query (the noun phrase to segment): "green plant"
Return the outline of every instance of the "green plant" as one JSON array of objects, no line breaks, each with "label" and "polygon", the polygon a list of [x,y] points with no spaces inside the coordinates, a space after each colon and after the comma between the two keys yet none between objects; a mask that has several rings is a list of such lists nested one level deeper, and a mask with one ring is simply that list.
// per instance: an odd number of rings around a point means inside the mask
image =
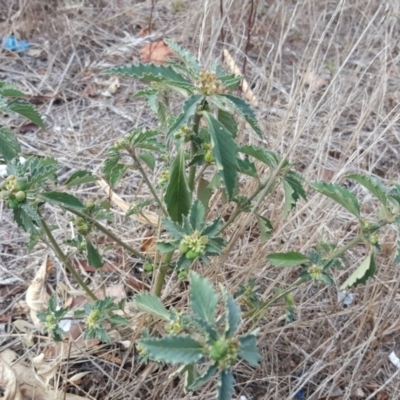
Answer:
[{"label": "green plant", "polygon": [[[181,370],[187,376],[187,390],[193,390],[218,373],[218,399],[230,399],[234,379],[232,369],[239,357],[256,367],[260,357],[256,346],[256,332],[238,334],[246,325],[241,326],[239,305],[223,288],[224,312],[218,313],[218,296],[208,281],[191,270],[203,270],[217,257],[222,264],[251,219],[257,222],[261,240],[267,241],[273,233],[272,223],[262,212],[262,207],[276,191],[282,190],[284,194],[284,218],[288,216],[300,198],[306,199],[303,177],[294,170],[287,159],[266,148],[240,143],[239,121],[245,121],[257,135],[263,136],[255,115],[247,102],[232,94],[240,83],[240,77],[227,73],[217,62],[208,71],[188,52],[173,42],[165,41],[183,62],[164,65],[141,64],[110,69],[103,73],[126,76],[149,84],[133,97],[143,96],[160,123],[153,129],[135,129],[110,148],[103,167],[103,175],[111,187],[116,187],[131,169],[140,173],[148,189],[145,200],[132,205],[126,215],[142,214],[145,207],[157,209],[160,215],[157,238],[157,252],[153,258],[129,245],[98,221],[106,219],[113,222],[107,201],[83,201],[67,191],[76,186],[95,182],[98,178],[86,170],[75,171],[65,182],[58,182],[57,173],[63,167],[50,157],[30,156],[23,162],[18,156],[21,147],[12,131],[4,127],[0,128],[0,153],[7,165],[8,176],[0,185],[0,197],[12,211],[17,224],[30,234],[30,246],[40,240],[46,241],[66,268],[94,302],[78,314],[86,323],[85,337],[95,337],[107,342],[107,326],[125,324],[126,319],[115,313],[123,306],[114,304],[110,298],[99,300],[72,265],[63,244],[71,245],[87,258],[88,264],[101,271],[103,265],[102,246],[97,244],[95,233],[100,231],[142,261],[146,273],[155,273],[151,293],[135,295],[134,303],[138,309],[166,322],[165,335],[161,338],[148,328],[137,343],[142,360],[183,364]],[[384,226],[393,225],[400,230],[400,185],[395,183],[389,189],[378,180],[358,173],[347,176],[363,186],[380,201],[381,209],[375,221],[366,221],[361,215],[359,202],[354,194],[338,184],[318,182],[310,184],[311,188],[336,201],[356,217],[359,223],[359,234],[342,247],[327,243],[319,243],[305,255],[295,251],[268,254],[267,260],[276,267],[302,267],[298,279],[288,287],[277,290],[271,298],[261,302],[256,282],[253,278],[235,294],[245,308],[243,318],[258,319],[274,303],[284,299],[287,322],[295,319],[293,290],[307,281],[328,285],[334,284],[333,269],[343,266],[343,258],[346,252],[362,242],[366,247],[366,257],[355,272],[343,283],[342,288],[361,284],[374,275],[376,267],[375,255],[379,248],[379,233]],[[189,305],[191,312],[166,309],[159,298],[165,294],[165,277],[169,274],[189,281]],[[59,244],[41,213],[47,202],[69,213],[78,235]],[[18,112],[43,127],[40,117],[29,104],[12,99],[22,95],[15,86],[4,83],[0,85],[0,107],[5,113]],[[46,328],[58,341],[62,335],[58,325],[67,312],[51,299],[47,312],[39,315]],[[210,200],[214,193],[221,201],[232,202],[234,208],[227,220],[213,217]],[[258,184],[252,193],[241,193],[239,183],[240,175],[246,175]],[[227,230],[241,214],[247,214],[246,221],[230,237]],[[183,97],[182,109],[178,115],[172,114],[171,105],[177,97]],[[400,259],[400,239],[396,261]]]},{"label": "green plant", "polygon": [[183,364],[179,371],[185,374],[186,390],[195,390],[209,380],[216,374],[218,375],[218,399],[230,399],[233,389],[234,379],[231,369],[240,357],[252,366],[257,367],[261,358],[256,345],[256,331],[242,335],[238,335],[241,323],[239,307],[231,295],[223,289],[224,311],[224,316],[217,317],[218,296],[209,281],[194,272],[190,272],[189,277],[190,284],[189,297],[189,304],[191,312],[179,313],[173,310],[166,309],[158,297],[152,294],[140,294],[135,297],[134,304],[140,310],[162,319],[166,322],[165,330],[169,334],[161,338],[143,338],[137,341],[137,346],[142,355],[149,359],[176,364]]}]

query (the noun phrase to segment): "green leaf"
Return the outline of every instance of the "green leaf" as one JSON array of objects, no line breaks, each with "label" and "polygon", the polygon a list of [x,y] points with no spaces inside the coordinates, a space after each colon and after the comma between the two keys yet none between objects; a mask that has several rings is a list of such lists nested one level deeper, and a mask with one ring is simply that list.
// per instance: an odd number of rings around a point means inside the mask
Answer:
[{"label": "green leaf", "polygon": [[209,183],[206,179],[202,178],[201,177],[198,181],[197,188],[197,196],[198,200],[202,203],[206,211],[208,210],[209,201],[211,197],[212,193],[212,189],[208,188]]},{"label": "green leaf", "polygon": [[171,66],[167,66],[151,64],[144,64],[140,63],[136,65],[118,67],[106,70],[100,74],[109,74],[114,75],[127,76],[140,79],[144,81],[153,82],[168,82],[172,84],[175,82],[179,82],[183,84],[187,84],[189,85],[185,77],[175,71]]},{"label": "green leaf", "polygon": [[22,92],[19,90],[17,85],[11,82],[0,82],[0,96],[9,97],[25,97],[26,95]]},{"label": "green leaf", "polygon": [[165,242],[157,242],[157,250],[161,253],[165,254],[175,250],[177,247],[178,246],[171,243]]},{"label": "green leaf", "polygon": [[102,258],[98,250],[92,243],[88,238],[86,238],[86,242],[87,258],[89,265],[97,269],[102,268],[103,264]]},{"label": "green leaf", "polygon": [[228,369],[224,369],[226,370],[221,371],[219,375],[219,379],[217,385],[218,390],[216,399],[219,400],[232,400],[232,395],[235,381],[232,372]]},{"label": "green leaf", "polygon": [[249,103],[235,96],[227,94],[221,94],[221,96],[229,100],[233,104],[235,108],[245,119],[248,123],[259,136],[262,137],[262,132],[258,124],[256,116]]},{"label": "green leaf", "polygon": [[207,368],[205,372],[194,381],[188,388],[190,390],[196,390],[213,377],[218,370],[218,365],[216,364],[212,364]]},{"label": "green leaf", "polygon": [[198,105],[204,98],[204,96],[198,94],[194,94],[189,97],[184,103],[182,111],[180,115],[176,119],[167,132],[166,136],[169,137],[183,125],[187,123],[191,117],[195,115],[197,110]]},{"label": "green leaf", "polygon": [[259,366],[259,362],[262,358],[258,350],[257,345],[257,340],[255,334],[252,333],[239,337],[240,344],[239,356],[252,366],[257,367]]},{"label": "green leaf", "polygon": [[291,170],[284,178],[283,182],[283,186],[285,195],[285,199],[284,216],[286,218],[290,211],[293,209],[300,197],[306,200],[306,193],[302,185],[303,178],[298,174]]},{"label": "green leaf", "polygon": [[226,338],[231,338],[236,332],[239,326],[241,319],[241,314],[240,309],[231,294],[224,290],[225,310],[225,324],[226,322],[225,331]]},{"label": "green leaf", "polygon": [[176,223],[165,217],[163,217],[162,220],[162,226],[166,229],[170,236],[171,236],[176,239],[181,239],[185,236],[186,232],[183,230],[181,226]]},{"label": "green leaf", "polygon": [[175,42],[169,39],[164,39],[164,41],[182,60],[186,66],[187,67],[191,70],[197,73],[201,71],[201,67],[199,61],[187,50],[180,46]]},{"label": "green leaf", "polygon": [[267,257],[271,264],[277,267],[289,267],[298,265],[311,262],[309,258],[298,252],[292,252],[280,253],[270,253]]},{"label": "green leaf", "polygon": [[114,314],[108,317],[109,322],[113,324],[114,325],[128,325],[130,324],[128,320],[124,317],[120,315]]},{"label": "green leaf", "polygon": [[193,204],[190,211],[190,223],[194,230],[199,230],[202,225],[204,221],[205,215],[205,209],[202,203],[198,200],[196,200]]},{"label": "green leaf", "polygon": [[315,182],[311,184],[312,187],[324,195],[332,199],[341,205],[354,215],[359,219],[361,218],[360,213],[360,206],[358,201],[356,197],[353,193],[337,184],[320,182]]},{"label": "green leaf", "polygon": [[53,191],[54,192],[50,192],[40,193],[39,197],[44,200],[50,203],[66,207],[81,209],[85,208],[84,204],[82,204],[80,200],[74,196],[70,194],[66,193]]},{"label": "green leaf", "polygon": [[255,158],[260,161],[267,165],[271,168],[275,168],[279,163],[280,159],[279,158],[274,152],[258,147],[254,145],[246,145],[239,148],[239,152]]},{"label": "green leaf", "polygon": [[118,152],[114,152],[104,161],[103,171],[105,178],[107,182],[112,187],[114,187],[124,175],[126,171],[127,167],[124,165],[119,163],[120,159],[120,156]]},{"label": "green leaf", "polygon": [[90,172],[90,171],[83,170],[79,170],[75,172],[67,179],[66,183],[65,181],[65,186],[69,187],[78,185],[86,183],[90,183],[95,182],[99,179]]},{"label": "green leaf", "polygon": [[230,90],[232,91],[236,89],[238,87],[242,80],[242,76],[233,74],[229,74],[227,75],[220,76],[218,77],[222,84]]},{"label": "green leaf", "polygon": [[14,210],[14,219],[18,225],[31,235],[37,235],[37,226],[40,222],[40,217],[28,202],[22,204],[20,208]]},{"label": "green leaf", "polygon": [[210,324],[214,323],[214,318],[215,318],[218,300],[218,296],[215,292],[210,282],[205,278],[192,271],[191,271],[189,276],[190,280],[190,287],[189,291],[190,305],[193,311],[200,319],[205,321]]},{"label": "green leaf", "polygon": [[363,186],[383,204],[386,207],[388,198],[387,195],[387,190],[383,184],[379,179],[375,178],[362,174],[351,174],[346,177],[356,181]]},{"label": "green leaf", "polygon": [[182,221],[182,215],[187,215],[190,209],[191,203],[191,193],[189,188],[185,171],[185,153],[183,145],[171,166],[170,179],[166,191],[164,199],[167,206],[167,210],[172,220],[180,224]]},{"label": "green leaf", "polygon": [[237,163],[238,161],[238,171],[243,174],[256,178],[258,178],[258,174],[255,166],[253,162],[249,161],[247,158],[243,159],[238,158]]},{"label": "green leaf", "polygon": [[152,152],[142,152],[139,156],[141,160],[145,163],[148,168],[153,171],[155,167],[156,160]]},{"label": "green leaf", "polygon": [[133,304],[139,311],[151,314],[168,321],[170,320],[170,314],[168,310],[164,306],[159,298],[153,294],[149,293],[141,293],[136,295],[133,299]]},{"label": "green leaf", "polygon": [[218,109],[218,118],[217,118],[220,123],[225,126],[225,127],[231,134],[233,138],[236,138],[238,125],[236,121],[231,113],[221,109]]},{"label": "green leaf", "polygon": [[8,108],[14,112],[19,114],[31,121],[38,126],[42,128],[45,128],[45,126],[40,115],[34,108],[30,103],[23,101],[18,100],[14,100],[8,103]]},{"label": "green leaf", "polygon": [[199,361],[203,354],[204,345],[200,343],[190,337],[185,335],[179,336],[174,336],[170,335],[160,339],[141,339],[136,342],[140,346],[149,354],[150,358],[156,361],[161,361],[174,364],[181,363],[187,364]]},{"label": "green leaf", "polygon": [[374,275],[376,268],[375,258],[373,252],[371,251],[361,264],[357,268],[349,277],[340,287],[340,290],[343,290],[348,287],[354,287],[360,284],[365,284],[368,279]]},{"label": "green leaf", "polygon": [[203,112],[203,115],[207,123],[213,148],[213,155],[218,168],[218,172],[224,184],[229,199],[233,198],[237,179],[237,169],[238,165],[237,158],[237,152],[238,148],[231,134],[220,122],[207,112]]},{"label": "green leaf", "polygon": [[260,232],[261,239],[264,241],[268,241],[271,236],[271,235],[273,228],[272,224],[269,219],[257,214],[256,216]]},{"label": "green leaf", "polygon": [[20,145],[18,140],[14,134],[9,128],[4,126],[0,126],[0,155],[3,157],[5,161],[9,161],[15,157],[21,150]]}]

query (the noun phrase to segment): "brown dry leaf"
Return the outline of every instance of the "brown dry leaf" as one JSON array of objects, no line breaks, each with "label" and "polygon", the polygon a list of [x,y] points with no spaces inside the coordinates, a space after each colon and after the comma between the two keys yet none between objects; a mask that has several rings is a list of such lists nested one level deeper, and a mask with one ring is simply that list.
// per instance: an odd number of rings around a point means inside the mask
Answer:
[{"label": "brown dry leaf", "polygon": [[[127,212],[129,208],[129,204],[122,199],[116,194],[112,191],[109,185],[103,180],[96,181],[100,187],[104,189],[104,190],[111,199],[111,201],[115,203],[119,208],[125,212]],[[131,215],[130,217],[135,220],[143,224],[150,224],[157,228],[159,219],[157,214],[150,212],[142,212],[143,216],[139,215]]]},{"label": "brown dry leaf", "polygon": [[143,62],[150,63],[162,64],[169,60],[169,56],[175,54],[163,40],[151,43],[144,46],[140,51],[140,57]]},{"label": "brown dry leaf", "polygon": [[37,311],[46,311],[48,301],[50,297],[46,290],[46,282],[49,275],[54,267],[48,256],[47,256],[41,267],[40,267],[31,283],[28,288],[26,295],[26,302],[30,309],[30,315],[32,320],[37,328],[41,328],[41,324],[37,316]]},{"label": "brown dry leaf", "polygon": [[122,363],[122,359],[119,357],[112,355],[114,354],[110,354],[104,353],[106,354],[100,354],[99,357],[104,359],[105,360],[115,364],[121,365]]},{"label": "brown dry leaf", "polygon": [[154,256],[156,252],[156,243],[154,235],[154,233],[150,231],[149,231],[147,232],[146,232],[143,239],[142,240],[140,250],[145,253],[151,256]]},{"label": "brown dry leaf", "polygon": [[31,360],[36,370],[37,375],[41,378],[47,388],[49,387],[50,380],[55,376],[60,366],[61,362],[61,357],[51,360],[45,360],[45,355],[46,354],[42,353],[35,357]]},{"label": "brown dry leaf", "polygon": [[[67,394],[64,398],[64,394],[59,391],[55,391],[45,388],[42,382],[36,377],[33,369],[26,366],[23,361],[19,360],[19,356],[10,349],[5,349],[0,355],[0,386],[6,390],[5,396],[0,399],[3,400],[58,400],[84,400],[84,398],[73,394]],[[7,376],[2,372],[4,367],[7,367]],[[4,381],[5,377],[9,380]],[[16,390],[13,394],[13,392],[16,387]]]},{"label": "brown dry leaf", "polygon": [[12,369],[10,364],[4,359],[2,354],[0,354],[0,388],[5,390],[4,395],[0,400],[23,400],[14,370]]}]

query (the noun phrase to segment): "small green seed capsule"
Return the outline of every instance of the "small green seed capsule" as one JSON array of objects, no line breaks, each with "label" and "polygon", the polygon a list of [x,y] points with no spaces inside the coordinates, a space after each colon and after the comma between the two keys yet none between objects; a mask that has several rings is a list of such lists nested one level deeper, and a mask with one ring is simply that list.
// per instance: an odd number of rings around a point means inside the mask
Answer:
[{"label": "small green seed capsule", "polygon": [[182,240],[179,245],[179,252],[182,254],[186,254],[189,249],[188,245],[186,244],[184,240]]},{"label": "small green seed capsule", "polygon": [[199,243],[202,245],[207,245],[209,241],[209,237],[205,235],[203,237],[202,235],[199,239]]},{"label": "small green seed capsule", "polygon": [[180,272],[179,270],[178,277],[180,280],[184,280],[187,279],[188,275],[188,272],[185,270],[181,270]]},{"label": "small green seed capsule", "polygon": [[12,193],[10,192],[12,191],[6,190],[2,190],[4,191],[0,192],[0,198],[4,200],[8,200],[10,197]]},{"label": "small green seed capsule", "polygon": [[85,220],[81,217],[76,217],[74,221],[76,226],[82,226],[85,222]]},{"label": "small green seed capsule", "polygon": [[185,257],[188,259],[194,259],[198,257],[199,255],[199,253],[193,250],[190,250],[186,252]]},{"label": "small green seed capsule", "polygon": [[208,163],[210,163],[214,161],[214,159],[213,155],[211,151],[207,151],[204,156],[204,160]]},{"label": "small green seed capsule", "polygon": [[5,190],[5,189],[7,185],[7,181],[5,180],[1,182],[0,185],[0,190]]},{"label": "small green seed capsule", "polygon": [[7,182],[10,182],[15,180],[15,176],[13,175],[9,175],[6,179]]},{"label": "small green seed capsule", "polygon": [[143,267],[143,270],[148,273],[153,271],[153,265],[151,263],[147,262],[146,262]]},{"label": "small green seed capsule", "polygon": [[19,191],[23,191],[27,189],[28,187],[28,181],[27,179],[23,177],[18,177],[20,178],[16,178],[15,183],[15,188]]},{"label": "small green seed capsule", "polygon": [[88,210],[92,210],[95,206],[95,202],[91,200],[86,203],[86,207]]},{"label": "small green seed capsule", "polygon": [[7,206],[12,209],[17,209],[19,207],[19,203],[18,200],[14,199],[10,199],[9,201],[8,199]]},{"label": "small green seed capsule", "polygon": [[16,193],[15,194],[15,198],[18,202],[22,202],[26,200],[26,193],[23,191],[21,190]]}]

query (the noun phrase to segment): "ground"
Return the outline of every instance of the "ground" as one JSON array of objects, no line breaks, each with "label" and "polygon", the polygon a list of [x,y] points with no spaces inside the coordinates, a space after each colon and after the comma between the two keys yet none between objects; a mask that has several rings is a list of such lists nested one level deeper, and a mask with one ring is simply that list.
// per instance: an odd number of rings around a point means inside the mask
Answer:
[{"label": "ground", "polygon": [[[45,119],[46,131],[17,118],[2,118],[17,132],[24,153],[52,156],[65,166],[64,177],[77,169],[86,168],[100,175],[102,162],[109,147],[135,127],[151,127],[157,121],[142,100],[132,100],[131,96],[144,85],[137,81],[99,74],[106,68],[140,62],[144,46],[168,37],[189,49],[207,66],[222,58],[223,49],[227,49],[253,90],[253,103],[265,137],[261,140],[243,126],[241,136],[242,143],[256,143],[286,156],[308,181],[319,180],[343,183],[354,189],[344,177],[351,172],[366,172],[379,177],[387,184],[399,181],[400,65],[399,61],[400,3],[396,0],[358,0],[336,1],[321,0],[197,1],[193,0],[159,1],[30,1],[10,2],[3,0],[0,4],[0,35],[4,38],[11,34],[32,44],[29,50],[18,52],[0,50],[0,79],[17,83]],[[338,287],[362,260],[366,249],[360,245],[347,255],[344,269],[335,272],[335,286],[328,287],[309,283],[295,291],[296,319],[285,325],[284,304],[275,304],[257,324],[260,329],[259,347],[263,357],[259,370],[240,364],[236,370],[234,399],[400,399],[399,370],[388,358],[391,353],[399,354],[399,270],[394,261],[395,232],[389,230],[382,234],[376,277],[351,292],[355,298],[346,308],[338,298]],[[353,218],[338,205],[308,189],[308,200],[300,202],[288,219],[283,218],[282,197],[279,193],[263,206],[274,227],[272,238],[264,243],[253,234],[253,226],[248,226],[229,258],[205,274],[215,283],[221,282],[233,293],[252,276],[256,279],[261,300],[269,299],[277,288],[283,288],[295,281],[298,270],[273,268],[264,258],[268,253],[293,250],[306,252],[322,239],[344,245],[356,234]],[[193,394],[185,395],[179,376],[171,377],[173,369],[158,365],[141,366],[130,342],[137,334],[140,317],[110,345],[76,346],[76,355],[61,357],[50,379],[49,386],[61,395],[66,391],[90,399],[210,399],[214,397],[215,381]],[[16,327],[14,320],[30,320],[22,304],[27,286],[47,255],[53,256],[46,245],[38,245],[29,254],[25,249],[28,236],[16,227],[7,209],[1,207],[0,252],[0,353],[12,348],[30,368],[34,358],[53,346],[50,338]],[[140,272],[140,262],[129,258],[115,247],[106,254],[110,269],[102,276],[110,287],[121,284],[128,297],[145,288],[150,278]],[[127,221],[117,205],[113,204],[117,232],[133,246],[140,247],[148,227],[136,221]],[[115,191],[128,203],[140,199],[142,182],[134,171]],[[68,216],[49,211],[49,217],[60,240],[68,236]],[[95,184],[74,193],[84,199],[105,197],[104,190]],[[376,202],[359,188],[354,188],[364,200],[363,214],[367,217],[376,211]],[[59,280],[65,280],[61,264],[55,261],[57,272],[48,289],[54,290]],[[87,281],[99,286],[99,278],[84,270]],[[90,373],[70,382],[80,371]],[[251,180],[242,182],[244,190],[252,185]],[[245,220],[239,217],[231,233]],[[213,210],[223,215],[229,208]],[[177,113],[181,104],[173,104]]]}]

